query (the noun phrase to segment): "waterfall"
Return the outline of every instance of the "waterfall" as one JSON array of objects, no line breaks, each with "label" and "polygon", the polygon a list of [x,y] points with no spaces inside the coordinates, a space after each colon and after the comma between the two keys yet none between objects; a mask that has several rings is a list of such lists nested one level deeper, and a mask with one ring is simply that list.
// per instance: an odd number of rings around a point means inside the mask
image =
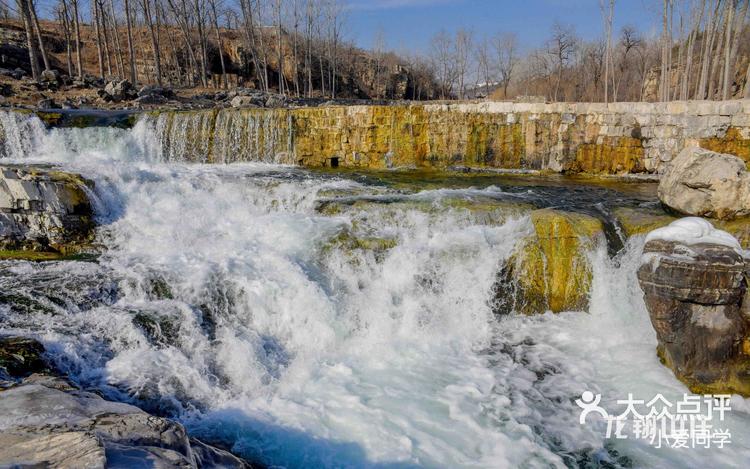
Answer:
[{"label": "waterfall", "polygon": [[218,110],[205,111],[173,112],[166,111],[144,115],[136,126],[146,126],[159,142],[161,159],[165,161],[182,161],[204,163],[228,163],[253,161],[269,163],[294,164],[291,143],[291,130],[286,111]]},{"label": "waterfall", "polygon": [[[585,389],[604,394],[607,407],[631,393],[646,399],[659,392],[673,399],[685,390],[653,353],[655,341],[635,277],[642,241],[633,237],[614,259],[600,243],[589,250],[593,275],[590,310],[531,316],[492,314],[493,286],[498,270],[533,229],[525,204],[547,194],[557,204],[586,196],[582,192],[554,192],[531,184],[513,192],[513,188],[408,186],[318,173],[272,163],[291,163],[289,117],[282,111],[260,119],[251,111],[146,114],[131,130],[100,128],[46,130],[35,117],[0,111],[3,158],[9,161],[51,163],[94,180],[101,222],[96,241],[105,248],[96,262],[0,262],[0,333],[39,337],[56,365],[84,387],[181,420],[192,435],[225,445],[240,455],[271,467],[570,467],[596,463],[613,467],[708,467],[716,453],[705,451],[656,450],[643,440],[605,440],[601,426],[579,425],[575,400]],[[738,461],[750,458],[747,404],[741,401],[726,423],[735,437],[723,455]]]}]

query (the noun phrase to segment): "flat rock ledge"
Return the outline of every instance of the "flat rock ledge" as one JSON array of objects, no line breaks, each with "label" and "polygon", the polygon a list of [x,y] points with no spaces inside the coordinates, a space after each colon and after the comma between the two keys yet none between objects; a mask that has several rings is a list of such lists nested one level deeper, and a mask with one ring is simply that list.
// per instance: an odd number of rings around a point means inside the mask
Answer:
[{"label": "flat rock ledge", "polygon": [[32,372],[45,367],[40,364],[43,347],[33,339],[0,337],[0,467],[51,467],[64,469],[127,468],[252,468],[249,464],[228,452],[211,446],[188,436],[183,426],[171,420],[151,415],[132,405],[108,401],[95,394],[79,390],[62,378]]},{"label": "flat rock ledge", "polygon": [[60,171],[48,166],[36,165],[0,165],[0,258],[16,258],[39,259],[60,257],[81,251],[92,241],[94,229],[93,212],[90,196],[94,183],[76,174]]},{"label": "flat rock ledge", "polygon": [[750,265],[743,256],[741,249],[712,241],[687,243],[678,239],[647,239],[643,252],[642,263],[637,273],[651,321],[658,338],[657,353],[663,364],[672,369],[676,377],[696,393],[735,393],[750,397],[750,297],[747,293],[747,275]]}]

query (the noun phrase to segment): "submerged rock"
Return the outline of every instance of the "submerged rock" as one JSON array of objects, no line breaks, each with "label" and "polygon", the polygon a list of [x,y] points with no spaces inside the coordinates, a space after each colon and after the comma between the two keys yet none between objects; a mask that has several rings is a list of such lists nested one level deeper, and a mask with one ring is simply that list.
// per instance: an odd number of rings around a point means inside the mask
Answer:
[{"label": "submerged rock", "polygon": [[501,313],[518,312],[527,314],[587,309],[592,275],[591,264],[587,256],[588,252],[599,238],[603,238],[603,224],[597,219],[583,214],[566,212],[549,209],[544,209],[531,212],[531,218],[534,229],[533,235],[519,243],[515,252],[500,272],[496,286],[496,312]]},{"label": "submerged rock", "polygon": [[750,395],[750,316],[748,309],[746,274],[748,265],[741,252],[739,242],[728,233],[713,229],[705,220],[693,218],[680,220],[666,228],[653,231],[647,238],[638,275],[648,311],[658,339],[657,353],[664,364],[673,370],[676,376],[695,393],[738,393],[746,396]]},{"label": "submerged rock", "polygon": [[732,155],[718,153],[698,148],[686,148],[669,165],[659,185],[658,194],[661,201],[666,205],[676,211],[687,215],[702,216],[721,219],[730,219],[750,215],[750,175],[743,160]]},{"label": "submerged rock", "polygon": [[58,171],[50,168],[34,166],[7,166],[0,166],[0,249],[1,257],[24,257],[19,251],[33,258],[35,252],[66,254],[76,252],[91,241],[94,227],[92,208],[87,192],[93,183],[76,174]]}]

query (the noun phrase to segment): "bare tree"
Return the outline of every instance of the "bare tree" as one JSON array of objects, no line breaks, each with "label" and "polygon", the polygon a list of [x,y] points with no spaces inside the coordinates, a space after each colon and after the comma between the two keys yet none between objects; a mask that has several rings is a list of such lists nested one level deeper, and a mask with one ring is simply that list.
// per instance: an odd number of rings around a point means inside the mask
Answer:
[{"label": "bare tree", "polygon": [[496,56],[496,64],[500,83],[503,89],[503,96],[507,99],[508,93],[508,88],[511,81],[519,59],[518,54],[518,39],[516,33],[503,33],[496,35],[493,39],[493,44]]},{"label": "bare tree", "polygon": [[481,76],[484,83],[485,93],[485,97],[489,97],[489,92],[490,82],[492,78],[492,74],[491,70],[493,69],[492,58],[489,41],[485,36],[477,44],[476,52],[477,72],[477,81]]},{"label": "bare tree", "polygon": [[572,26],[566,26],[556,22],[553,26],[552,36],[548,42],[548,53],[555,58],[557,73],[556,83],[554,89],[553,100],[557,101],[558,99],[562,77],[565,68],[571,60],[576,50],[578,41],[574,30]]},{"label": "bare tree", "polygon": [[375,33],[372,50],[372,57],[373,67],[372,80],[369,87],[374,91],[375,98],[382,98],[385,90],[384,75],[384,64],[386,51],[385,36],[382,28],[378,27]]},{"label": "bare tree", "polygon": [[217,10],[217,0],[209,0],[212,15],[213,23],[217,44],[220,63],[222,74],[222,85],[224,89],[228,89],[228,83],[226,71],[226,67],[223,54],[223,43],[222,38],[220,33]]},{"label": "bare tree", "polygon": [[604,102],[609,103],[609,86],[610,70],[612,62],[612,29],[614,13],[615,0],[599,0],[600,7],[604,21],[605,44],[604,71]]},{"label": "bare tree", "polygon": [[452,38],[443,29],[432,38],[431,45],[431,55],[440,89],[439,94],[441,99],[445,99],[451,96],[453,87],[456,79],[456,64],[455,55]]},{"label": "bare tree", "polygon": [[69,76],[73,76],[72,45],[71,42],[72,30],[69,8],[66,0],[59,0],[56,10],[57,16],[63,30],[66,44],[66,58],[68,74]]},{"label": "bare tree", "polygon": [[458,82],[459,99],[464,99],[466,84],[465,84],[469,69],[470,51],[471,51],[473,42],[472,33],[462,28],[456,32],[455,43],[455,50],[456,70]]},{"label": "bare tree", "polygon": [[119,27],[115,10],[114,0],[110,0],[109,4],[110,8],[110,12],[111,18],[114,41],[116,60],[117,68],[119,77],[123,77],[125,72],[124,71],[124,63],[122,53],[122,49],[120,41]]},{"label": "bare tree", "polygon": [[152,0],[140,0],[140,3],[142,10],[144,20],[149,31],[154,62],[154,67],[156,82],[160,87],[162,84],[162,74],[161,59],[159,39],[157,35],[157,29],[154,23],[154,17],[152,13]]}]

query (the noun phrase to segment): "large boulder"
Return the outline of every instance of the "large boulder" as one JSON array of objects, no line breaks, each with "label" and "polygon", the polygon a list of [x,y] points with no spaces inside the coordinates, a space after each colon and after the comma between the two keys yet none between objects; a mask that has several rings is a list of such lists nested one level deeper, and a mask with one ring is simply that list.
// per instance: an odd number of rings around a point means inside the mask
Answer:
[{"label": "large boulder", "polygon": [[119,102],[121,101],[135,99],[138,95],[138,93],[133,86],[130,81],[126,79],[114,80],[107,83],[102,91],[99,95],[106,101]]},{"label": "large boulder", "polygon": [[659,198],[665,205],[682,214],[722,219],[730,219],[750,215],[750,174],[746,169],[746,163],[736,156],[718,153],[695,147],[690,147],[683,150],[669,165],[659,184],[658,193]]},{"label": "large boulder", "polygon": [[79,250],[84,247],[91,241],[94,226],[92,208],[89,197],[93,183],[76,174],[68,173],[41,166],[30,166],[2,165],[0,169],[0,251],[30,251],[68,254]]},{"label": "large boulder", "polygon": [[728,233],[714,229],[710,223],[702,219],[690,217],[679,220],[666,227],[652,231],[647,237],[638,277],[653,326],[658,338],[657,353],[664,364],[673,370],[675,375],[695,393],[737,393],[750,396],[750,317],[747,310],[746,283],[747,264],[738,241]]}]

